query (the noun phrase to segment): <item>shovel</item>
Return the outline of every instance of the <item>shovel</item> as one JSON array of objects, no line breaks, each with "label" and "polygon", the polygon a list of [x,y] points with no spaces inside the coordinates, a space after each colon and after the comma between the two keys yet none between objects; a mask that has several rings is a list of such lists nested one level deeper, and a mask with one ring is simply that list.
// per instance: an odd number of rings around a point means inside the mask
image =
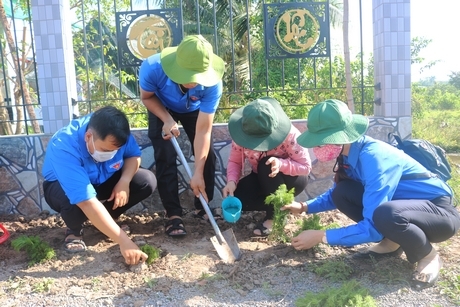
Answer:
[{"label": "shovel", "polygon": [[[232,227],[222,232],[220,230],[217,225],[212,213],[206,201],[200,192],[199,198],[214,230],[216,235],[210,239],[216,250],[218,254],[223,261],[227,263],[232,263],[235,261],[240,259],[242,255],[232,229]],[[174,136],[170,139],[179,157],[181,162],[185,169],[189,177],[192,178],[192,173],[175,137]]]}]

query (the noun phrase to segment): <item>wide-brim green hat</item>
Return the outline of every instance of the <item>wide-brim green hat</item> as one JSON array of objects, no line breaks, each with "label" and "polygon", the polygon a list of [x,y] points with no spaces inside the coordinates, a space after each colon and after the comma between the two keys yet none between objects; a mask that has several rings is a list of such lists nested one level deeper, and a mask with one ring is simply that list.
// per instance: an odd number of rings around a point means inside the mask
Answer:
[{"label": "wide-brim green hat", "polygon": [[167,76],[174,82],[180,84],[197,83],[204,86],[214,86],[222,80],[225,68],[225,63],[221,58],[213,53],[212,45],[201,35],[191,35],[184,38],[178,47],[168,47],[162,50],[160,56],[162,68]]},{"label": "wide-brim green hat", "polygon": [[341,101],[333,99],[329,99],[319,103],[312,108],[308,114],[307,125],[308,130],[304,132],[297,138],[297,142],[302,146],[308,148],[330,144],[349,144],[354,142],[364,135],[368,128],[369,122],[366,117],[358,114],[352,114],[347,105]]},{"label": "wide-brim green hat", "polygon": [[278,146],[285,140],[291,129],[291,122],[286,114],[277,100],[269,97],[264,97],[254,100],[245,106],[238,109],[230,116],[228,128],[233,141],[237,144],[245,148],[260,151],[268,151]]}]

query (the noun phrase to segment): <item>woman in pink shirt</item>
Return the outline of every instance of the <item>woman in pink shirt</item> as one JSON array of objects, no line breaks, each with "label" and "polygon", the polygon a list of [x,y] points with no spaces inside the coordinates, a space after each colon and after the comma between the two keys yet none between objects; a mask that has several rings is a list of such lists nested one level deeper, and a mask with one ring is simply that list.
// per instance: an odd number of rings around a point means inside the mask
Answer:
[{"label": "woman in pink shirt", "polygon": [[[231,115],[228,125],[229,131],[233,141],[227,167],[227,183],[223,190],[223,197],[231,195],[241,199],[243,211],[266,211],[265,219],[254,228],[254,234],[260,236],[267,236],[271,231],[273,215],[273,207],[264,203],[265,198],[270,194],[276,191],[281,184],[286,184],[288,190],[295,188],[295,195],[299,194],[305,189],[311,168],[311,160],[307,149],[297,144],[296,138],[301,134],[292,124],[277,100],[269,97],[264,97],[255,100],[237,110]],[[244,168],[244,164],[247,159],[252,169],[250,174],[240,179]]]}]

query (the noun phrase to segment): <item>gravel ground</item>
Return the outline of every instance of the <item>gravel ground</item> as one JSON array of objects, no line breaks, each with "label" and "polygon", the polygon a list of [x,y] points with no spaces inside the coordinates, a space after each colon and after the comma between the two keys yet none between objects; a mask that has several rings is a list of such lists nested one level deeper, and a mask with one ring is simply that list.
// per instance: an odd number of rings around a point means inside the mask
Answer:
[{"label": "gravel ground", "polygon": [[[41,264],[28,266],[28,259],[24,253],[13,250],[9,242],[0,245],[0,307],[25,306],[68,307],[81,306],[125,306],[129,307],[170,306],[294,306],[297,299],[309,292],[321,292],[341,285],[314,273],[315,268],[331,260],[345,261],[354,269],[350,279],[355,279],[368,290],[379,306],[406,306],[411,307],[458,306],[446,295],[441,293],[444,288],[437,286],[418,292],[411,289],[408,283],[413,267],[406,260],[404,256],[376,261],[351,259],[351,255],[365,246],[350,248],[331,247],[323,245],[317,249],[305,251],[296,251],[288,244],[275,244],[266,240],[255,240],[251,236],[251,229],[262,216],[257,214],[245,214],[237,224],[230,225],[219,221],[219,226],[223,231],[231,225],[244,258],[234,264],[225,264],[219,259],[209,239],[214,234],[210,224],[186,215],[184,221],[189,234],[183,239],[173,239],[164,235],[164,218],[157,214],[142,214],[132,216],[123,216],[122,222],[130,226],[132,239],[139,244],[147,243],[159,247],[162,251],[161,258],[136,273],[124,263],[117,246],[89,224],[85,229],[85,240],[89,250],[82,254],[69,254],[62,250],[64,231],[62,220],[57,216],[42,216],[29,220],[18,217],[0,217],[0,221],[13,233],[9,241],[21,235],[38,235],[56,250],[56,258]],[[460,238],[456,236],[437,247],[443,257],[445,270],[460,275]],[[347,222],[342,215],[321,215],[322,222],[339,221],[342,225]],[[295,218],[291,218],[286,229],[291,232],[297,227]],[[445,281],[443,274],[439,282]]]}]

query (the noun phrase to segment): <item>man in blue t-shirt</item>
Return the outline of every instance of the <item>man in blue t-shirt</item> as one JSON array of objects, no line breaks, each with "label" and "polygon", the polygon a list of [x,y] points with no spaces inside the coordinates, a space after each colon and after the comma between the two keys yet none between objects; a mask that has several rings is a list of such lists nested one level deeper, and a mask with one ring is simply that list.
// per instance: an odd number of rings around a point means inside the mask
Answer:
[{"label": "man in blue t-shirt", "polygon": [[42,172],[45,180],[43,184],[45,200],[51,208],[60,213],[67,227],[64,248],[70,252],[79,252],[87,250],[83,238],[83,223],[89,219],[94,226],[114,241],[120,245],[121,252],[127,264],[133,265],[148,258],[117,224],[114,220],[118,218],[122,213],[151,195],[156,187],[156,178],[151,171],[139,168],[141,153],[139,147],[131,133],[128,121],[124,113],[113,107],[109,106],[102,108],[91,114],[75,120],[55,133],[49,142],[47,149]]},{"label": "man in blue t-shirt", "polygon": [[169,140],[179,135],[179,130],[177,122],[181,123],[191,143],[195,159],[195,171],[190,181],[190,185],[196,197],[195,202],[195,216],[204,220],[208,219],[198,197],[200,192],[207,201],[212,200],[214,191],[216,157],[213,148],[211,133],[214,115],[222,94],[222,78],[225,67],[223,60],[213,53],[212,45],[200,35],[193,35],[185,37],[178,47],[169,47],[145,60],[140,67],[139,78],[141,100],[148,110],[149,118],[149,137],[153,145],[156,164],[156,175],[158,179],[158,190],[169,219],[165,227],[166,234],[173,236],[182,236],[187,234],[181,218],[182,212],[178,194],[178,185],[176,159],[177,155],[173,146]]}]

